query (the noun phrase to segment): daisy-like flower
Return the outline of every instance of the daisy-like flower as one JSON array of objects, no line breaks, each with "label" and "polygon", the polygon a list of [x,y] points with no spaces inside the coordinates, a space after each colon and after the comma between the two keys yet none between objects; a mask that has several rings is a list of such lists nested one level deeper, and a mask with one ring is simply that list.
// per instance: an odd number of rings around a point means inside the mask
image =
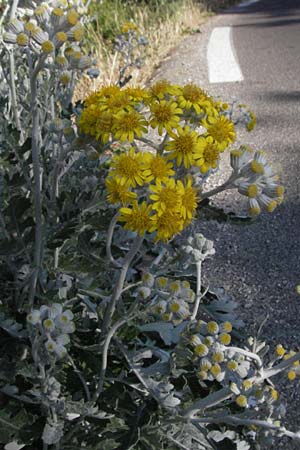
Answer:
[{"label": "daisy-like flower", "polygon": [[75,325],[73,321],[71,320],[75,317],[74,316],[71,310],[65,310],[64,312],[58,315],[55,319],[55,323],[63,333],[73,333],[75,330]]},{"label": "daisy-like flower", "polygon": [[94,136],[98,140],[102,141],[103,144],[107,143],[109,140],[113,123],[113,115],[108,111],[103,111],[99,109],[94,105],[92,105],[89,107],[84,109],[80,117],[79,122],[79,127],[80,131],[88,135]]},{"label": "daisy-like flower", "polygon": [[156,210],[158,214],[162,214],[166,211],[174,213],[179,213],[181,205],[181,198],[178,187],[175,180],[171,178],[164,182],[156,181],[156,184],[150,186],[150,190],[153,194],[150,194],[150,199],[154,202],[152,208]]},{"label": "daisy-like flower", "polygon": [[124,206],[130,204],[134,199],[135,201],[138,195],[134,192],[130,191],[129,186],[121,182],[119,178],[115,177],[107,177],[105,181],[107,190],[107,199],[109,203],[116,204],[120,203]]},{"label": "daisy-like flower", "polygon": [[194,165],[195,158],[199,159],[202,155],[202,149],[199,143],[199,136],[197,132],[191,130],[189,126],[185,126],[184,128],[178,127],[177,130],[178,135],[172,133],[173,140],[168,142],[165,149],[171,152],[168,156],[171,159],[176,159],[177,166],[179,166],[183,163],[184,167],[188,168]]},{"label": "daisy-like flower", "polygon": [[133,100],[134,103],[138,103],[143,102],[146,104],[148,104],[150,99],[150,95],[149,94],[146,90],[142,88],[137,86],[138,87],[130,87],[125,90],[126,92],[129,96],[131,100]]},{"label": "daisy-like flower", "polygon": [[145,154],[145,169],[143,173],[146,182],[150,182],[154,179],[158,181],[166,181],[169,177],[174,175],[176,173],[173,169],[173,164],[164,157],[159,154],[155,155],[149,152]]},{"label": "daisy-like flower", "polygon": [[116,86],[108,86],[103,88],[99,93],[98,98],[102,100],[99,103],[99,107],[104,110],[108,109],[115,114],[124,109],[128,110],[132,109],[132,101],[129,94],[126,90],[122,91]]},{"label": "daisy-like flower", "polygon": [[175,235],[179,233],[183,230],[184,225],[183,221],[178,214],[174,214],[167,210],[166,209],[163,213],[159,214],[158,213],[151,217],[153,225],[153,231],[156,230],[157,232],[156,241],[162,240],[163,241],[167,241]]},{"label": "daisy-like flower", "polygon": [[194,164],[200,168],[200,173],[205,173],[212,169],[217,169],[220,156],[220,150],[218,145],[210,135],[206,137],[200,137],[198,141],[198,146],[202,150],[194,155],[195,162]]},{"label": "daisy-like flower", "polygon": [[133,142],[135,137],[141,138],[143,134],[148,132],[147,126],[148,124],[144,116],[135,110],[129,111],[120,111],[114,115],[114,122],[113,126],[112,131],[116,139],[122,142],[127,142],[125,141]]},{"label": "daisy-like flower", "polygon": [[222,151],[226,149],[226,147],[235,141],[236,134],[234,128],[234,124],[228,119],[224,115],[217,117],[211,117],[207,120],[202,120],[202,125],[206,128],[207,132],[206,131],[207,136],[211,136],[216,144],[219,150]]},{"label": "daisy-like flower", "polygon": [[143,175],[145,156],[140,152],[135,152],[135,148],[131,148],[129,151],[120,155],[115,155],[111,163],[111,168],[110,175],[118,177],[121,183],[129,186],[136,187],[137,185],[142,186],[144,183],[144,175]]},{"label": "daisy-like flower", "polygon": [[136,201],[134,201],[131,208],[123,207],[119,209],[120,215],[117,221],[124,222],[124,229],[132,231],[138,233],[138,235],[142,237],[147,231],[153,231],[153,223],[150,216],[152,211],[152,206],[148,205],[146,201],[144,201],[140,204]]},{"label": "daisy-like flower", "polygon": [[185,109],[194,109],[197,114],[200,114],[206,110],[211,106],[211,102],[207,94],[199,87],[192,83],[184,86],[181,92],[178,97],[178,101],[180,108]]},{"label": "daisy-like flower", "polygon": [[177,183],[181,199],[180,213],[184,220],[191,220],[194,215],[195,211],[197,207],[198,198],[198,194],[197,190],[192,186],[193,182],[192,177],[188,177],[183,184],[179,179]]},{"label": "daisy-like flower", "polygon": [[175,127],[176,130],[179,126],[180,116],[183,112],[178,106],[178,104],[171,100],[170,101],[162,100],[161,101],[155,102],[150,106],[151,114],[150,120],[150,124],[153,128],[157,128],[160,136],[162,135],[164,128],[170,134]]},{"label": "daisy-like flower", "polygon": [[179,86],[174,85],[169,82],[168,81],[163,79],[158,81],[154,84],[153,84],[149,90],[149,93],[152,98],[161,100],[169,96],[179,94],[180,91]]}]

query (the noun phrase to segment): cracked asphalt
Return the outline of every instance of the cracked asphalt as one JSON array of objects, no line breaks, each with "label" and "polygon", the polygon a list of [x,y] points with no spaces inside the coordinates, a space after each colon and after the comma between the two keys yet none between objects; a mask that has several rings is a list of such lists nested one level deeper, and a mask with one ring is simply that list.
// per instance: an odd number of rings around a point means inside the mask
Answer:
[{"label": "cracked asphalt", "polygon": [[[263,329],[263,337],[272,345],[280,343],[289,349],[300,350],[300,297],[294,289],[300,281],[300,74],[300,0],[261,0],[244,8],[234,7],[208,20],[201,28],[200,32],[185,39],[178,48],[174,49],[157,70],[151,81],[164,78],[176,83],[195,82],[215,97],[227,102],[238,101],[246,104],[257,114],[257,126],[251,134],[239,129],[239,141],[266,152],[271,162],[283,165],[282,181],[285,187],[285,201],[271,214],[263,214],[252,224],[243,226],[213,221],[203,222],[199,216],[193,227],[215,242],[216,256],[205,265],[206,280],[211,285],[225,287],[238,302],[240,314],[245,321],[250,332],[267,316],[267,322]],[[207,60],[207,46],[211,32],[214,27],[232,26],[232,43],[244,77],[242,82],[210,84],[208,79]],[[288,404],[287,424],[291,430],[300,429],[300,379],[293,382],[281,381],[281,391]],[[214,197],[213,204],[242,215],[245,211],[245,201],[235,192],[227,191]],[[223,183],[228,177],[230,172],[228,152],[222,160],[219,173],[205,189]],[[290,441],[283,440],[275,447],[290,450],[300,448]]]}]

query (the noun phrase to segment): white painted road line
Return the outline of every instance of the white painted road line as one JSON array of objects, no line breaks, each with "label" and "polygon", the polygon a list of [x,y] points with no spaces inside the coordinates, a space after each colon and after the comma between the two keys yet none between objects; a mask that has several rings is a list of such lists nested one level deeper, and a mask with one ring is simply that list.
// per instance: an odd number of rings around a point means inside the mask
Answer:
[{"label": "white painted road line", "polygon": [[253,4],[258,2],[260,0],[248,0],[244,1],[237,6],[239,7],[247,7]]},{"label": "white painted road line", "polygon": [[212,31],[208,45],[207,51],[208,71],[209,83],[217,83],[238,82],[244,79],[240,68],[233,51],[231,43],[231,27],[217,27]]}]

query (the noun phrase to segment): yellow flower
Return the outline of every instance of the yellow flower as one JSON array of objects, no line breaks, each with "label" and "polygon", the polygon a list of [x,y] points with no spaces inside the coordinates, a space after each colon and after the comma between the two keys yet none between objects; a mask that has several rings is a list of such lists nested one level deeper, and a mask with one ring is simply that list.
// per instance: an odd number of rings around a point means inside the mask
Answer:
[{"label": "yellow flower", "polygon": [[159,154],[155,155],[149,152],[150,153],[145,153],[145,166],[144,175],[146,182],[150,182],[154,179],[158,181],[165,181],[171,176],[175,174],[173,168],[173,164],[165,158]]},{"label": "yellow flower", "polygon": [[119,177],[121,184],[128,184],[128,186],[136,187],[136,185],[142,186],[144,183],[143,171],[144,169],[144,162],[145,158],[143,154],[139,152],[135,152],[135,148],[130,148],[129,152],[123,153],[120,155],[115,155],[111,163],[111,171],[110,175]]},{"label": "yellow flower", "polygon": [[153,84],[149,90],[150,96],[153,98],[157,98],[161,100],[170,95],[175,95],[180,92],[179,87],[175,85],[173,85],[166,80],[163,79],[158,81],[154,84]]},{"label": "yellow flower", "polygon": [[134,110],[130,111],[120,111],[114,115],[114,122],[112,130],[114,134],[115,138],[123,142],[127,141],[132,142],[136,136],[139,138],[141,138],[143,134],[148,132],[147,126],[148,124],[146,120],[143,115]]},{"label": "yellow flower", "polygon": [[192,185],[193,182],[191,177],[188,177],[185,181],[184,185],[179,179],[177,183],[181,199],[180,213],[184,220],[191,220],[194,215],[197,205],[198,200],[197,191]]},{"label": "yellow flower", "polygon": [[84,108],[79,120],[79,127],[80,131],[88,135],[94,136],[97,140],[101,140],[103,143],[107,143],[110,136],[113,123],[113,115],[108,111],[103,111],[98,108],[94,105],[90,105],[88,108]]},{"label": "yellow flower", "polygon": [[174,128],[178,128],[180,119],[179,115],[183,112],[178,106],[176,102],[170,101],[162,100],[152,104],[150,108],[151,112],[150,125],[151,123],[152,128],[158,128],[159,135],[162,135],[164,128],[170,134]]},{"label": "yellow flower", "polygon": [[197,114],[199,114],[211,106],[211,101],[206,93],[200,88],[196,84],[191,83],[184,86],[181,93],[178,98],[178,102],[181,109],[189,109],[193,108]]},{"label": "yellow flower", "polygon": [[146,104],[149,102],[150,98],[150,96],[147,90],[141,87],[130,87],[124,90],[128,95],[129,95],[130,99],[134,101],[136,103],[143,102]]},{"label": "yellow flower", "polygon": [[212,136],[205,137],[207,138],[201,137],[199,139],[199,147],[202,151],[194,155],[195,161],[195,165],[199,166],[201,173],[205,173],[212,168],[213,169],[217,169],[218,163],[220,156],[220,151],[217,144],[213,140]]},{"label": "yellow flower", "polygon": [[208,121],[204,120],[203,119],[202,124],[207,130],[207,136],[212,136],[213,140],[217,145],[218,149],[223,152],[227,146],[235,141],[236,134],[234,128],[234,124],[230,120],[223,116],[215,117],[210,117]]},{"label": "yellow flower", "polygon": [[130,31],[136,31],[134,32],[138,31],[138,26],[131,22],[124,22],[121,28],[121,32],[124,33],[128,33]]},{"label": "yellow flower", "polygon": [[95,137],[100,140],[104,143],[108,142],[113,124],[113,115],[108,111],[101,111],[101,114],[99,115],[95,124]]},{"label": "yellow flower", "polygon": [[104,110],[108,109],[109,110],[114,113],[118,113],[120,111],[125,109],[128,110],[132,109],[132,102],[130,96],[126,90],[122,91],[116,86],[108,86],[103,88],[99,92],[98,96],[99,102],[99,107]]},{"label": "yellow flower", "polygon": [[172,178],[164,182],[157,181],[155,185],[150,186],[150,191],[154,193],[150,195],[150,199],[153,200],[153,209],[157,211],[158,215],[163,213],[166,211],[174,213],[179,213],[181,205],[181,198],[175,180]]},{"label": "yellow flower", "polygon": [[170,150],[169,158],[176,158],[176,163],[179,167],[183,162],[185,168],[191,167],[194,163],[196,154],[199,159],[202,155],[202,150],[199,144],[199,137],[196,131],[191,131],[189,126],[185,126],[184,128],[178,127],[177,130],[178,135],[172,134],[173,140],[167,143],[166,150]]},{"label": "yellow flower", "polygon": [[106,199],[113,204],[120,203],[125,206],[130,203],[137,198],[137,194],[130,191],[128,185],[121,183],[119,178],[114,177],[112,178],[107,177],[105,182],[108,194]]},{"label": "yellow flower", "polygon": [[125,222],[124,229],[132,231],[137,232],[139,236],[144,236],[145,232],[150,231],[150,233],[153,228],[153,224],[150,215],[152,211],[152,206],[147,204],[145,200],[140,204],[136,201],[134,201],[131,208],[123,207],[119,209],[120,215],[118,221]]},{"label": "yellow flower", "polygon": [[156,214],[152,216],[153,230],[157,230],[157,234],[156,241],[160,240],[167,241],[171,238],[176,234],[182,231],[183,227],[183,222],[180,217],[176,214],[172,214],[172,213],[166,210],[161,214]]}]

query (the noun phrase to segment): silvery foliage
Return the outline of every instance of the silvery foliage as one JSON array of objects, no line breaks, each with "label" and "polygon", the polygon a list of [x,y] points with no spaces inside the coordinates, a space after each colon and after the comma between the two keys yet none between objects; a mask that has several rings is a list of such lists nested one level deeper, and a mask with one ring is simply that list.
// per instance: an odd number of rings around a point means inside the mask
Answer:
[{"label": "silvery foliage", "polygon": [[[233,400],[243,389],[241,378],[234,376],[235,388],[228,391],[228,382],[233,380],[228,371],[222,380],[199,380],[196,365],[200,359],[194,358],[189,339],[198,333],[207,338],[203,329],[196,331],[200,317],[204,321],[231,322],[236,329],[242,327],[235,314],[235,303],[222,289],[202,286],[200,278],[195,276],[195,268],[214,253],[212,242],[199,235],[190,237],[179,246],[174,242],[154,247],[150,238],[145,239],[127,272],[121,298],[108,328],[106,319],[127,253],[135,236],[116,226],[112,247],[117,267],[110,265],[104,253],[109,223],[115,211],[106,205],[103,186],[106,172],[106,159],[86,158],[98,152],[91,142],[82,142],[73,123],[78,111],[70,102],[75,81],[66,89],[56,82],[58,73],[49,59],[37,79],[39,164],[41,181],[41,217],[36,216],[36,183],[32,153],[33,129],[30,105],[32,98],[26,52],[3,44],[1,48],[0,159],[1,284],[0,327],[3,350],[0,357],[0,391],[5,403],[0,413],[0,443],[4,445],[16,443],[33,448],[74,448],[155,450],[181,447],[191,449],[228,449],[247,450],[255,443],[257,449],[272,448],[273,432],[287,433],[283,426],[273,430],[274,418],[281,418],[285,412],[281,403],[273,402],[267,392],[258,400],[251,393],[248,408],[241,410]],[[260,376],[258,383],[262,388],[265,384],[263,366],[268,376],[279,358],[267,356],[266,346],[256,338],[240,347],[245,357],[240,363],[241,373]],[[37,221],[41,221],[42,251],[38,271],[34,264]],[[249,419],[264,420],[267,416],[269,420],[260,428],[249,431]],[[12,95],[11,83],[12,55],[15,68],[13,74],[16,87],[16,103]],[[20,16],[36,2],[21,2]],[[29,302],[34,274],[37,274],[33,303]],[[161,320],[161,313],[168,313],[167,320]],[[15,123],[17,106],[19,125]],[[157,281],[166,278],[165,286]],[[90,76],[97,76],[91,67]]]},{"label": "silvery foliage", "polygon": [[140,69],[143,65],[143,59],[142,55],[143,49],[148,43],[147,39],[143,35],[139,35],[137,31],[133,30],[129,30],[128,32],[117,35],[114,40],[114,47],[115,51],[119,53],[121,57],[121,65],[117,82],[120,87],[124,86],[129,82],[132,77],[129,73],[129,69],[134,68]]}]

